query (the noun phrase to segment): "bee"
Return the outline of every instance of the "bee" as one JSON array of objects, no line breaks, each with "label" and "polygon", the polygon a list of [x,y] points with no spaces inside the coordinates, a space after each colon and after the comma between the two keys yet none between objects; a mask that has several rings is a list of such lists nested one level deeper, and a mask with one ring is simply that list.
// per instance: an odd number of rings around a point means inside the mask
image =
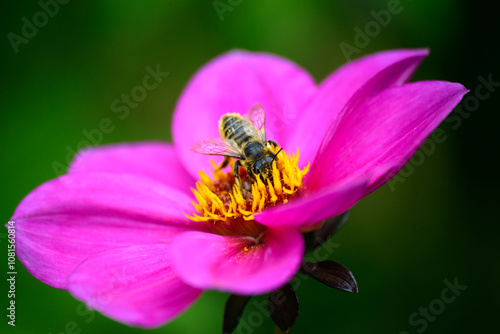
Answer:
[{"label": "bee", "polygon": [[246,115],[242,115],[235,113],[229,113],[222,116],[219,122],[219,128],[220,138],[214,138],[202,141],[192,146],[191,149],[195,152],[208,155],[215,155],[224,156],[224,159],[219,168],[220,170],[228,165],[231,158],[239,159],[234,163],[233,170],[236,184],[241,189],[241,180],[239,174],[239,167],[243,165],[249,175],[254,179],[259,175],[264,179],[271,178],[272,169],[272,165],[278,154],[282,148],[275,154],[272,148],[276,149],[278,145],[275,141],[266,139],[265,128],[265,113],[263,107],[259,104],[255,104]]}]

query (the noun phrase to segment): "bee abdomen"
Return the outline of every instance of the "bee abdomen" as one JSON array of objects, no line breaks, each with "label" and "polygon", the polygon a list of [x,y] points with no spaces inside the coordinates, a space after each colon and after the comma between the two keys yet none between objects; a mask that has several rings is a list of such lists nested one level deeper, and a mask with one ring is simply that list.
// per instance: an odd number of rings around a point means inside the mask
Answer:
[{"label": "bee abdomen", "polygon": [[243,120],[233,116],[226,116],[222,118],[221,127],[224,137],[228,139],[233,140],[240,146],[249,140],[251,136],[247,134],[246,127]]},{"label": "bee abdomen", "polygon": [[247,143],[251,138],[249,135],[248,136],[242,127],[239,131],[235,132],[232,138],[229,138],[235,141],[238,145],[242,147],[244,143]]}]

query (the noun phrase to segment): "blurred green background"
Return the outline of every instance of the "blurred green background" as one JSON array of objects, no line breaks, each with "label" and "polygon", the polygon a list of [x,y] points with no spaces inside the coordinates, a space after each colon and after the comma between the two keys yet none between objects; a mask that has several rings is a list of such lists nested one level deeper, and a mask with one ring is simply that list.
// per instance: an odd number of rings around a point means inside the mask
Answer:
[{"label": "blurred green background", "polygon": [[[184,86],[195,71],[210,59],[233,48],[272,52],[286,57],[308,69],[318,82],[347,60],[340,43],[355,46],[355,26],[364,31],[366,24],[375,20],[372,13],[387,9],[391,1],[253,1],[221,0],[229,9],[219,14],[212,1],[73,1],[59,5],[58,12],[39,28],[37,35],[16,46],[17,54],[9,39],[9,33],[22,34],[23,16],[30,21],[42,7],[35,1],[3,2],[0,13],[2,69],[0,98],[1,156],[1,217],[6,223],[22,198],[38,185],[57,176],[52,166],[55,160],[65,166],[69,147],[74,150],[84,138],[82,131],[96,128],[102,118],[110,118],[116,126],[112,132],[103,136],[102,144],[146,140],[171,140],[170,121],[173,108]],[[454,115],[440,126],[447,139],[430,154],[420,151],[424,161],[414,159],[404,171],[403,182],[384,186],[355,206],[347,223],[332,241],[340,245],[330,257],[348,266],[357,278],[360,290],[357,296],[328,288],[310,279],[303,281],[297,292],[301,305],[301,313],[291,333],[482,333],[496,327],[499,295],[498,236],[499,231],[497,166],[498,100],[500,88],[483,100],[469,99],[471,112]],[[386,49],[429,47],[431,52],[412,80],[445,80],[463,83],[474,94],[482,78],[500,82],[498,9],[490,2],[440,0],[401,0],[401,12],[391,16],[391,21],[353,54],[352,58]],[[1,280],[1,332],[18,333],[221,333],[224,304],[228,294],[209,291],[190,309],[172,323],[151,331],[125,326],[95,313],[82,315],[79,302],[65,291],[52,288],[35,279],[18,263],[15,329],[8,325],[4,313],[8,305],[6,280]],[[147,66],[157,65],[171,74],[121,121],[110,109],[111,102],[141,83]],[[414,319],[419,325],[409,323],[409,317],[421,307],[438,307],[445,280],[455,280],[468,288],[423,326],[420,315]],[[263,324],[250,330],[239,328],[235,333],[273,333],[272,321],[266,317]],[[1,253],[6,254],[6,233],[0,233]],[[7,258],[1,258],[2,277],[6,277]],[[247,308],[244,319],[259,309],[252,305]]]}]

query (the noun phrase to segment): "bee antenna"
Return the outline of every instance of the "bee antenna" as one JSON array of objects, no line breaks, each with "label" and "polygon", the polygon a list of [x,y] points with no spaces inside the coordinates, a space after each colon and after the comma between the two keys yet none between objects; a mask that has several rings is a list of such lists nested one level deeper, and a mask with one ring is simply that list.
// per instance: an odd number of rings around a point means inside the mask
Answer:
[{"label": "bee antenna", "polygon": [[283,149],[284,148],[280,148],[280,150],[275,154],[271,163],[274,162],[277,157],[277,156]]}]

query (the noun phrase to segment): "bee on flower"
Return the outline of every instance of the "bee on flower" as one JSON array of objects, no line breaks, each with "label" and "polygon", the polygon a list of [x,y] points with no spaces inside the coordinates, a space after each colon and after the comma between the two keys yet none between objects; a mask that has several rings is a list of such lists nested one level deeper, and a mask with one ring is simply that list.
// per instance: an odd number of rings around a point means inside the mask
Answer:
[{"label": "bee on flower", "polygon": [[221,169],[227,166],[231,158],[239,159],[233,166],[233,171],[237,186],[241,189],[241,180],[239,176],[239,167],[243,164],[247,172],[254,180],[261,176],[265,179],[272,179],[272,170],[273,163],[276,159],[279,152],[274,152],[278,145],[275,141],[266,139],[265,128],[265,113],[263,107],[259,104],[255,104],[249,111],[247,115],[243,116],[235,113],[229,113],[222,116],[219,122],[219,127],[220,137],[205,140],[193,145],[192,150],[198,153],[210,155],[216,155],[225,156],[220,168]]}]

